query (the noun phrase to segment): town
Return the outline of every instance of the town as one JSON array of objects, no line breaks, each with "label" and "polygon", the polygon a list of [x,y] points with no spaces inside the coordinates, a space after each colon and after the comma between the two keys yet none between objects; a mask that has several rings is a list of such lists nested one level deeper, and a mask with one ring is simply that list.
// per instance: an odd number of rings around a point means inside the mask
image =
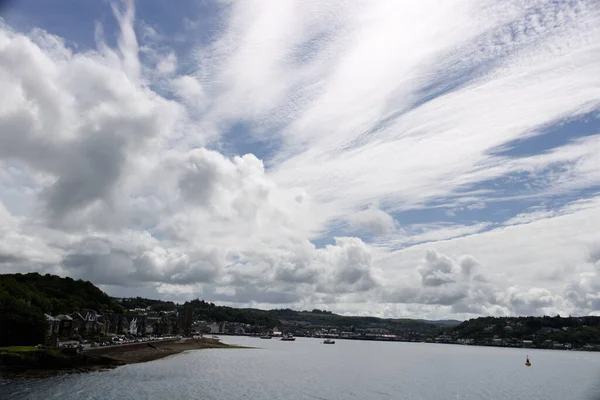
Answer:
[{"label": "town", "polygon": [[[194,308],[185,305],[174,310],[166,311],[155,311],[152,307],[128,309],[121,313],[109,313],[101,314],[94,310],[88,310],[53,316],[45,315],[48,323],[47,339],[45,345],[54,346],[79,343],[89,343],[93,346],[101,346],[133,343],[162,337],[183,336],[224,335],[281,337],[285,335],[292,335],[296,337],[307,337],[337,339],[432,343],[508,347],[537,348],[547,349],[600,351],[600,346],[586,343],[576,348],[572,343],[555,340],[545,337],[560,334],[567,334],[571,328],[566,325],[560,328],[542,327],[527,339],[513,337],[512,333],[523,328],[523,323],[506,319],[500,324],[486,324],[480,332],[480,337],[464,337],[459,325],[439,326],[429,331],[405,329],[394,329],[386,324],[384,320],[369,327],[359,328],[326,324],[314,324],[307,320],[290,320],[280,319],[278,326],[271,327],[247,323],[227,321],[207,321],[194,318]],[[582,318],[578,322],[583,323],[586,321]]]}]

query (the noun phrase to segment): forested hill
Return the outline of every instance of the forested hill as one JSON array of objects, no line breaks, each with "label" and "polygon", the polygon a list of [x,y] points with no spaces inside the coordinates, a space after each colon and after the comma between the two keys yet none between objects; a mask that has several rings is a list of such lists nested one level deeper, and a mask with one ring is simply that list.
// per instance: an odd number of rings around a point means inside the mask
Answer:
[{"label": "forested hill", "polygon": [[466,321],[453,328],[454,334],[460,339],[471,339],[478,343],[488,341],[494,338],[513,340],[532,340],[535,345],[540,346],[544,344],[561,343],[569,343],[576,347],[587,345],[600,345],[600,317],[589,316],[585,317],[576,317],[544,316],[542,317],[483,317]]},{"label": "forested hill", "polygon": [[289,309],[283,309],[279,310],[269,310],[268,313],[279,320],[285,321],[297,324],[304,324],[308,323],[315,326],[334,327],[339,327],[345,330],[376,328],[383,328],[387,329],[391,332],[404,332],[408,331],[423,332],[436,332],[445,324],[432,321],[402,318],[396,319],[361,316],[347,316],[335,314],[329,311],[315,309],[310,311],[297,311]]},{"label": "forested hill", "polygon": [[448,321],[426,321],[410,319],[384,319],[375,317],[347,316],[335,314],[330,311],[316,309],[308,311],[300,311],[289,309],[278,309],[266,310],[247,308],[236,308],[221,306],[197,299],[182,305],[191,307],[196,318],[209,321],[221,322],[225,321],[236,322],[272,327],[279,326],[312,327],[333,328],[351,331],[358,329],[378,328],[385,329],[395,333],[411,331],[426,333],[438,332],[443,327],[448,324]]},{"label": "forested hill", "polygon": [[47,324],[44,313],[54,315],[68,313],[85,309],[92,309],[100,312],[111,311],[120,312],[124,310],[106,294],[90,282],[65,278],[47,274],[30,273],[28,274],[5,274],[0,276],[0,346],[30,344],[40,343],[44,340]]},{"label": "forested hill", "polygon": [[75,280],[48,274],[44,275],[37,273],[29,273],[27,274],[8,274],[0,275],[0,301],[21,301],[25,302],[38,311],[52,315],[63,313],[71,313],[78,310],[91,309],[100,312],[109,311],[122,312],[123,308],[109,296],[90,282],[81,280]]}]

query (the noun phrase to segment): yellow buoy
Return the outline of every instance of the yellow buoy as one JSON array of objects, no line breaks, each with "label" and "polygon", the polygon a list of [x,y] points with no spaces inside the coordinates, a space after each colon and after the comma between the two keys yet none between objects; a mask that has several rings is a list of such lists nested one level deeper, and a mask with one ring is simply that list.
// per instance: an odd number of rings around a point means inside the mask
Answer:
[{"label": "yellow buoy", "polygon": [[532,365],[531,364],[529,360],[528,356],[527,356],[525,365],[528,367]]}]

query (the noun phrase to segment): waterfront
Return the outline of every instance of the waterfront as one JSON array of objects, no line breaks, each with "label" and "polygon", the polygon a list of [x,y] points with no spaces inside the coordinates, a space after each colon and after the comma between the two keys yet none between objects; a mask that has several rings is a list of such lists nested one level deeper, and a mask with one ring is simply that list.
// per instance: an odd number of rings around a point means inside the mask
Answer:
[{"label": "waterfront", "polygon": [[299,338],[293,343],[247,337],[224,337],[223,342],[261,348],[254,349],[193,351],[151,362],[120,367],[115,370],[32,381],[3,382],[0,388],[0,398],[5,399],[153,399],[260,399],[275,398],[287,400],[313,399],[332,400],[420,399],[427,400],[450,399],[484,399],[571,400],[600,398],[600,354],[585,352],[526,350],[534,366],[528,368],[524,366],[526,351],[519,349],[413,343],[391,343],[336,340],[336,345],[324,346],[319,339]]}]

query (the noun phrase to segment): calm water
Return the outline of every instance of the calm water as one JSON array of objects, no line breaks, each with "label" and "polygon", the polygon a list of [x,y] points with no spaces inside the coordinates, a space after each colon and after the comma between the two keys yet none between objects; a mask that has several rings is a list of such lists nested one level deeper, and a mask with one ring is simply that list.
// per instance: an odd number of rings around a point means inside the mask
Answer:
[{"label": "calm water", "polygon": [[600,399],[600,353],[527,350],[533,365],[529,368],[524,366],[525,350],[413,343],[390,343],[337,340],[335,345],[324,345],[317,339],[299,338],[294,342],[241,337],[225,337],[224,342],[261,347],[257,349],[222,349],[194,351],[143,364],[125,366],[111,371],[77,375],[35,381],[1,382],[0,399],[103,399],[149,399],[172,400],[180,399],[257,400],[268,399],[291,400],[311,399],[330,400],[421,399],[425,400],[474,399],[505,400],[555,400]]}]

